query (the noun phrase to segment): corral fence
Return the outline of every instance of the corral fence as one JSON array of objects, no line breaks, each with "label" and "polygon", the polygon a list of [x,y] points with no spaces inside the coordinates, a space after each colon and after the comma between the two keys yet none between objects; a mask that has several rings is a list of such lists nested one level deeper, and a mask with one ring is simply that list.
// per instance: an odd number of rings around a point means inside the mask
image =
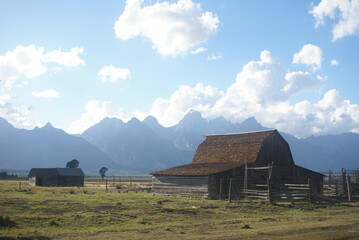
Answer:
[{"label": "corral fence", "polygon": [[[310,179],[305,183],[293,183],[277,182],[273,181],[272,176],[273,164],[269,164],[271,165],[260,167],[251,167],[245,166],[245,172],[244,179],[238,178],[229,178],[229,186],[228,195],[224,194],[222,188],[220,191],[219,199],[228,198],[229,201],[236,198],[251,198],[267,200],[271,202],[276,201],[288,201],[292,202],[299,201],[312,201],[316,193],[316,192]],[[254,171],[264,171],[268,173],[268,177],[266,181],[251,178],[248,173],[249,170]],[[244,186],[241,189],[240,186]]]},{"label": "corral fence", "polygon": [[349,202],[350,201],[352,197],[352,195],[359,194],[359,169],[347,170],[343,168],[339,171],[334,173],[331,169],[325,176],[324,179],[324,188],[325,194],[335,196],[348,197]]},{"label": "corral fence", "polygon": [[124,188],[134,188],[138,190],[150,190],[152,185],[152,179],[148,176],[118,176],[115,175],[111,176],[107,176],[102,179],[101,177],[95,176],[86,176],[85,179],[85,187],[103,188],[108,189],[115,188],[119,189]]},{"label": "corral fence", "polygon": [[280,183],[273,183],[269,178],[266,184],[253,184],[249,185],[247,189],[243,189],[243,194],[241,195],[245,198],[251,198],[262,199],[267,200],[271,202],[276,201],[288,201],[292,202],[301,201],[312,201],[315,194],[310,180],[309,180],[307,184]]}]

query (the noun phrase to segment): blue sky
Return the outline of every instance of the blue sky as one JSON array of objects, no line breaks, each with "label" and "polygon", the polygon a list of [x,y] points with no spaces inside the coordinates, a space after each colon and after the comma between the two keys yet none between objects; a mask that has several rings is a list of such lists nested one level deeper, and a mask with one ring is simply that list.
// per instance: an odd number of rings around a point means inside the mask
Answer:
[{"label": "blue sky", "polygon": [[0,2],[0,115],[18,128],[32,129],[36,125],[42,126],[48,122],[71,133],[80,133],[107,116],[120,118],[126,121],[132,117],[142,119],[150,114],[155,116],[161,124],[168,126],[175,125],[191,108],[200,111],[204,117],[211,119],[222,116],[233,122],[241,122],[252,115],[265,126],[275,128],[301,137],[348,132],[359,132],[359,98],[357,92],[359,88],[359,0],[344,0],[339,2],[332,0],[312,1],[194,1],[189,0],[169,1],[130,0],[126,1],[13,1]]}]

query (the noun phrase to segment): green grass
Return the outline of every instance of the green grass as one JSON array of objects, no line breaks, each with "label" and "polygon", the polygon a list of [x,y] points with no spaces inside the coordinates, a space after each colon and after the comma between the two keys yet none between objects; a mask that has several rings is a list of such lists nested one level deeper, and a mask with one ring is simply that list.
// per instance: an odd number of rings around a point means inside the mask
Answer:
[{"label": "green grass", "polygon": [[56,188],[34,187],[23,184],[20,191],[18,181],[0,181],[0,216],[11,220],[16,225],[0,227],[0,239],[152,239],[359,239],[359,202],[330,204],[326,203],[290,203],[270,204],[266,202],[245,200],[232,202],[202,199],[195,199],[176,197],[155,196],[147,191],[110,190],[81,188]]}]

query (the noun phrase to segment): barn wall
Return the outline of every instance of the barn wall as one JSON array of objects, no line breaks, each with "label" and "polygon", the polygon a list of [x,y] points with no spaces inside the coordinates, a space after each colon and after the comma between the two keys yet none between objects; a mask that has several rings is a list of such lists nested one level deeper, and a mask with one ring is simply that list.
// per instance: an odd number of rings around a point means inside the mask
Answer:
[{"label": "barn wall", "polygon": [[289,144],[280,136],[278,132],[275,131],[269,136],[264,140],[261,148],[258,154],[257,161],[256,160],[257,165],[264,166],[269,164],[273,162],[275,164],[273,165],[288,166],[294,166],[294,163],[292,155],[290,149]]},{"label": "barn wall", "polygon": [[153,176],[152,189],[153,193],[161,195],[172,195],[190,197],[208,197],[208,184],[209,180],[208,176],[161,176]]},{"label": "barn wall", "polygon": [[84,185],[84,177],[78,176],[63,176],[59,177],[59,186],[70,186],[83,187]]},{"label": "barn wall", "polygon": [[29,180],[29,185],[34,186],[36,186],[36,177],[30,177]]}]

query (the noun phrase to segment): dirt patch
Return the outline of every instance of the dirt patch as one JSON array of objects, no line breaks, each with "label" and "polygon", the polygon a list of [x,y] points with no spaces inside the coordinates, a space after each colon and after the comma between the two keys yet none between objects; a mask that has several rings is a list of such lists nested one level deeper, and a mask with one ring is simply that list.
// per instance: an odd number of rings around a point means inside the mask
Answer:
[{"label": "dirt patch", "polygon": [[177,209],[164,208],[160,210],[162,211],[161,212],[167,213],[182,214],[193,215],[197,215],[199,211],[195,209]]},{"label": "dirt patch", "polygon": [[34,236],[32,237],[0,237],[0,240],[50,240],[53,239],[48,237],[42,236]]}]

